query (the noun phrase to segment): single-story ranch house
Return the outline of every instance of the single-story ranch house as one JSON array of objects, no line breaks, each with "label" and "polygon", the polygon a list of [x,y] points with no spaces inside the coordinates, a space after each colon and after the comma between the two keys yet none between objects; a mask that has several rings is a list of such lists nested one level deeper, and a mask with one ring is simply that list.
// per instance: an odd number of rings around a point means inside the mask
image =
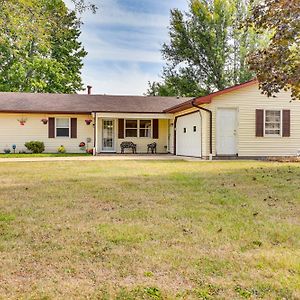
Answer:
[{"label": "single-story ranch house", "polygon": [[[246,157],[295,156],[300,153],[300,101],[291,101],[290,93],[282,92],[275,98],[268,98],[259,91],[257,81],[253,80],[206,96],[192,99],[171,97],[111,96],[104,95],[8,93],[0,93],[0,152],[15,145],[17,152],[26,150],[24,144],[29,141],[44,141],[46,152],[57,152],[58,147],[63,145],[69,153],[76,153],[90,149],[94,149],[94,154],[103,153],[121,153],[122,142],[133,142],[128,145],[135,145],[137,153],[146,153],[148,149],[148,144],[157,143],[157,153],[172,153],[178,155],[201,157],[205,158],[231,156]],[[125,153],[130,153],[131,149],[125,149]],[[85,147],[78,147],[83,142]]]}]

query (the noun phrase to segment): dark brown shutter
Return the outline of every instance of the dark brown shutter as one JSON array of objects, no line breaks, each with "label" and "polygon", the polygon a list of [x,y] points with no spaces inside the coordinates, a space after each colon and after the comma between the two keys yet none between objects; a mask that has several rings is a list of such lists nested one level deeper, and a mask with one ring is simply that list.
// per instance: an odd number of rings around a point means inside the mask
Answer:
[{"label": "dark brown shutter", "polygon": [[55,138],[55,118],[48,118],[48,137],[51,138]]},{"label": "dark brown shutter", "polygon": [[157,119],[153,119],[153,139],[158,139],[159,137],[159,120]]},{"label": "dark brown shutter", "polygon": [[77,118],[71,118],[71,138],[76,139],[77,137]]},{"label": "dark brown shutter", "polygon": [[282,136],[285,137],[290,137],[290,110],[283,110],[282,113],[282,119],[283,117],[282,123],[283,129]]},{"label": "dark brown shutter", "polygon": [[124,119],[118,119],[118,138],[120,139],[124,139]]},{"label": "dark brown shutter", "polygon": [[264,123],[263,125],[264,119],[264,111],[260,109],[256,109],[256,137],[263,137],[264,135]]}]

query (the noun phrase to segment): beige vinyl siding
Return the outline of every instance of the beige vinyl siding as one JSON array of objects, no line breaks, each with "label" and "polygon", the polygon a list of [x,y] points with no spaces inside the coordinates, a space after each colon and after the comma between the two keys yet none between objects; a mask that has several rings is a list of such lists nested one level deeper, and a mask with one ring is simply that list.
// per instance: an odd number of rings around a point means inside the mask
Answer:
[{"label": "beige vinyl siding", "polygon": [[[159,139],[147,138],[141,137],[135,138],[137,137],[129,137],[122,139],[118,139],[118,120],[119,119],[115,118],[115,135],[116,139],[115,144],[117,153],[121,153],[120,144],[124,141],[131,141],[137,145],[137,153],[147,153],[147,145],[153,142],[157,142],[157,153],[167,153],[168,149],[165,147],[168,147],[168,133],[169,119],[159,119]],[[102,140],[101,136],[102,128],[102,123],[103,119],[98,117],[98,131],[97,129],[98,143],[97,151],[98,153],[102,152]],[[130,153],[130,149],[126,149],[126,153]],[[138,119],[138,115],[137,117],[136,119]]]},{"label": "beige vinyl siding", "polygon": [[[78,148],[80,142],[86,142],[87,138],[91,138],[92,142],[89,144],[89,148],[93,148],[93,125],[86,125],[85,120],[93,118],[89,115],[57,115],[35,114],[6,114],[2,113],[0,116],[0,153],[2,153],[5,148],[11,148],[13,144],[17,145],[16,153],[27,150],[24,144],[29,141],[35,140],[44,142],[45,146],[45,152],[51,153],[55,153],[60,145],[63,145],[69,153],[79,153],[83,151]],[[75,139],[60,137],[49,139],[48,136],[48,124],[44,125],[40,120],[48,117],[61,118],[77,118],[77,139]],[[21,126],[17,119],[26,118],[27,120],[25,125]]]},{"label": "beige vinyl siding", "polygon": [[[261,93],[257,84],[240,89],[232,92],[215,97],[210,104],[202,106],[211,110],[213,114],[213,155],[216,155],[216,114],[218,108],[236,108],[238,113],[237,144],[238,155],[242,157],[288,156],[295,156],[300,148],[300,101],[291,101],[291,97],[289,92],[282,92],[275,98],[269,98]],[[255,137],[256,127],[256,109],[271,110],[291,110],[291,137],[272,137],[268,136],[264,137]],[[202,155],[207,157],[209,154],[209,114],[202,111],[202,123],[203,127],[202,132]],[[174,115],[178,116],[197,109],[196,108],[192,108]]]}]

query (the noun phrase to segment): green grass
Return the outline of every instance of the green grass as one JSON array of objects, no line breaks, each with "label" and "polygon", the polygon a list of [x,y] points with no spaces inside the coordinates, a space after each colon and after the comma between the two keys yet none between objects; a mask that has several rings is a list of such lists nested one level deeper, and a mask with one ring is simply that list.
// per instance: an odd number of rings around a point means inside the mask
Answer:
[{"label": "green grass", "polygon": [[0,167],[0,299],[185,299],[300,299],[300,169],[297,163],[231,161],[225,162],[143,161],[81,161],[77,162],[50,162],[18,163],[8,162]]},{"label": "green grass", "polygon": [[41,153],[37,154],[29,153],[19,153],[13,154],[15,153],[11,153],[9,154],[0,154],[0,159],[3,158],[22,158],[41,157],[66,157],[87,156],[91,156],[91,154],[85,153]]}]

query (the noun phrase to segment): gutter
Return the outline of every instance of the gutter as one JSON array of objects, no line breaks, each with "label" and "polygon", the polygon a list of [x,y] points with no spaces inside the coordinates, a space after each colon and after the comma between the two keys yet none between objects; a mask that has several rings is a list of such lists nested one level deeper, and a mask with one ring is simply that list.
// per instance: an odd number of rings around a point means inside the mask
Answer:
[{"label": "gutter", "polygon": [[206,112],[209,113],[209,135],[210,133],[209,142],[209,149],[210,153],[209,156],[209,160],[212,160],[213,155],[212,146],[212,111],[208,109],[202,107],[196,104],[195,103],[195,102],[197,98],[194,98],[191,103],[193,107],[197,108]]}]

